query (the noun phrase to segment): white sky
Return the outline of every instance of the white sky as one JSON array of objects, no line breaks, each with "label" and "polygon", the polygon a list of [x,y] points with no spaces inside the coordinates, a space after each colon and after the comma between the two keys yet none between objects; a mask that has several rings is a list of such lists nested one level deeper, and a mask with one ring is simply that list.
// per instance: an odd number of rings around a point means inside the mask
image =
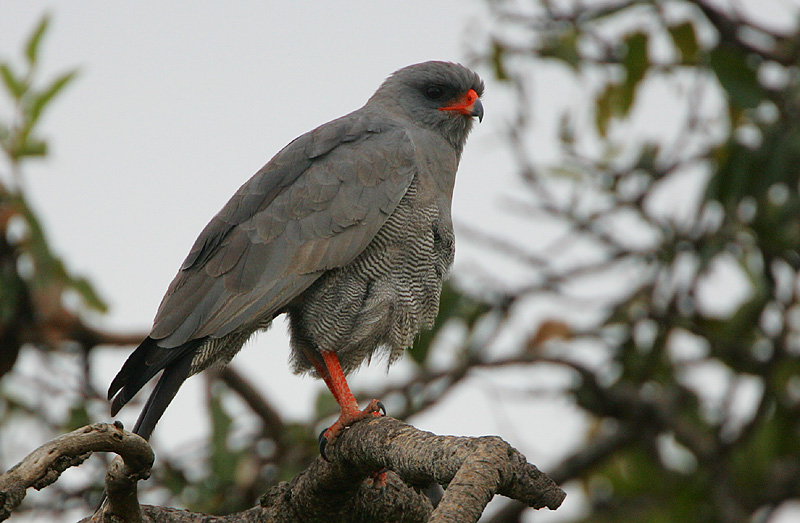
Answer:
[{"label": "white sky", "polygon": [[[42,45],[42,79],[77,65],[81,73],[44,117],[40,133],[50,140],[51,152],[46,160],[30,162],[24,170],[27,192],[42,217],[51,242],[71,270],[88,276],[111,307],[110,313],[95,320],[100,327],[125,331],[148,331],[160,299],[200,230],[241,184],[294,137],[361,106],[389,73],[409,64],[432,59],[464,61],[467,41],[479,38],[472,21],[481,15],[481,3],[466,1],[343,2],[81,1],[67,3],[33,0],[0,0],[0,56],[21,64],[21,45],[43,12],[52,13],[52,25]],[[491,136],[502,123],[490,82],[484,100],[487,116],[468,142],[454,196],[454,220],[478,225],[497,218],[498,197],[514,183],[512,166]],[[514,406],[498,411],[492,404],[492,378],[485,377],[471,381],[443,405],[414,423],[422,429],[461,435],[500,434],[529,455],[538,466],[556,462],[550,444],[533,444],[528,429],[509,426]],[[321,385],[308,377],[293,376],[287,368],[288,344],[280,321],[269,333],[248,344],[233,364],[262,386],[266,394],[289,418],[306,416]],[[202,380],[188,380],[154,435],[167,448],[178,448],[205,431],[195,407],[202,402]],[[97,387],[103,391],[130,350],[101,352]],[[350,381],[355,386],[404,377],[408,371],[401,362],[387,375],[382,364],[361,372]],[[547,437],[574,444],[578,435],[567,422]],[[119,416],[129,427],[136,420],[137,408],[127,408]],[[541,416],[554,415],[562,405],[542,405]],[[470,250],[462,240],[458,247],[457,266]]]},{"label": "white sky", "polygon": [[[74,272],[87,275],[112,309],[95,321],[101,328],[147,332],[166,288],[199,232],[242,183],[294,137],[361,106],[389,73],[405,65],[430,59],[463,60],[467,24],[480,12],[480,4],[460,1],[353,2],[349,8],[330,2],[257,3],[251,2],[112,2],[76,1],[67,8],[57,2],[12,1],[13,15],[0,16],[0,53],[20,64],[21,45],[43,12],[52,13],[52,25],[42,45],[43,78],[78,65],[81,74],[45,115],[40,133],[50,139],[51,153],[46,160],[29,162],[25,170],[27,192],[41,215],[51,242]],[[458,178],[454,206],[455,221],[480,223],[496,215],[498,196],[513,182],[513,169],[497,168],[498,146],[489,137],[499,124],[490,88],[485,97],[487,116],[467,145]],[[261,381],[287,415],[304,416],[320,384],[291,375],[286,366],[288,347],[280,321],[271,332],[250,343],[237,358],[238,367]],[[103,390],[129,351],[118,351],[108,356],[109,373],[97,387]],[[124,409],[121,418],[129,425],[137,417],[134,409]],[[457,265],[464,257],[466,242],[459,242]],[[172,407],[162,422],[165,426],[179,408]],[[156,435],[171,432],[162,425]],[[382,366],[377,379],[386,378]]]},{"label": "white sky", "polygon": [[[111,307],[110,313],[95,320],[101,328],[147,332],[160,299],[200,230],[243,182],[292,139],[318,125],[360,107],[389,73],[408,64],[433,59],[464,61],[467,45],[484,37],[475,21],[484,14],[482,2],[476,0],[246,2],[78,0],[67,2],[32,0],[0,0],[0,57],[21,63],[21,45],[43,12],[52,13],[52,25],[42,45],[43,79],[77,65],[81,74],[46,114],[40,132],[50,140],[51,153],[45,161],[33,161],[25,170],[28,194],[43,218],[51,242],[73,271],[88,276]],[[553,381],[546,368],[534,374],[479,375],[433,411],[412,421],[418,427],[436,432],[465,435],[500,434],[546,471],[566,449],[580,443],[582,420],[557,400],[496,400],[501,387]],[[456,224],[465,223],[507,233],[513,219],[498,212],[500,196],[517,190],[511,162],[495,137],[513,108],[500,87],[488,80],[484,102],[486,117],[468,142],[457,180],[453,213]],[[308,414],[321,384],[288,372],[286,330],[279,321],[271,332],[248,344],[233,364],[255,381],[287,416],[301,418]],[[188,380],[154,434],[164,448],[174,448],[196,439],[205,429],[195,408],[202,402],[201,379]],[[553,132],[559,104],[572,103],[579,94],[573,86],[558,84],[558,70],[541,72],[535,92],[538,102],[537,124]],[[408,368],[401,362],[387,374],[382,364],[361,372],[351,380],[354,388],[407,375]],[[103,391],[129,351],[98,354],[102,370],[97,385]],[[573,488],[564,506],[556,514],[538,513],[535,521],[555,521],[580,510],[579,493]],[[460,239],[455,271],[479,262],[479,250]],[[128,407],[119,417],[130,427],[139,412]],[[539,156],[554,148],[554,142],[536,141]],[[541,77],[556,79],[550,86]]]}]

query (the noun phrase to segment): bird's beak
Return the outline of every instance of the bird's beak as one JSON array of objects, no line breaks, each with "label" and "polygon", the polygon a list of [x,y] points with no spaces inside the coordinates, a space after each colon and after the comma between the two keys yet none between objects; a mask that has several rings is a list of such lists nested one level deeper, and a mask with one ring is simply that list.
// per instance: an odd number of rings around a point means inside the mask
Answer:
[{"label": "bird's beak", "polygon": [[482,103],[480,99],[476,99],[469,110],[469,115],[478,118],[481,123],[484,115],[484,109]]},{"label": "bird's beak", "polygon": [[479,121],[482,121],[484,110],[483,106],[475,90],[469,89],[465,95],[449,105],[439,108],[439,110],[446,111],[456,111],[461,114],[474,117],[478,117]]}]

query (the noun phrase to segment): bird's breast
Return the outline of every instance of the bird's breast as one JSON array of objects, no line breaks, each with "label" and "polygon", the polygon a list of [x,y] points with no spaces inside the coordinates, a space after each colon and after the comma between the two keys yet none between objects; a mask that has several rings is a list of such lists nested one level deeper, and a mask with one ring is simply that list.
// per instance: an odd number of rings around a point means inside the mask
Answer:
[{"label": "bird's breast", "polygon": [[289,309],[289,313],[295,368],[299,371],[310,370],[310,363],[303,355],[308,349],[336,351],[345,372],[352,371],[377,350],[385,350],[391,359],[395,358],[406,348],[410,347],[419,331],[432,325],[438,310],[442,282],[453,261],[454,247],[453,233],[448,212],[442,213],[437,198],[427,198],[422,192],[416,178],[393,212],[364,251],[348,265],[326,272]]}]

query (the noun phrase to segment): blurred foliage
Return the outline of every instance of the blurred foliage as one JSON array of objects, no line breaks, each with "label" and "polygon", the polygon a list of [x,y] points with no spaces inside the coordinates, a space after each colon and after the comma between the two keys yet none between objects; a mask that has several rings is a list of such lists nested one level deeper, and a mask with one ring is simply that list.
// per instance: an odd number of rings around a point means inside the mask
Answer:
[{"label": "blurred foliage", "polygon": [[[540,355],[573,368],[580,382],[566,392],[592,422],[585,448],[576,449],[555,468],[559,480],[578,479],[589,499],[580,522],[767,521],[785,502],[800,500],[800,117],[800,29],[774,30],[745,8],[702,1],[490,2],[489,41],[474,54],[517,94],[518,106],[537,116],[540,101],[528,97],[538,69],[556,66],[575,83],[569,87],[590,100],[591,116],[576,99],[563,101],[560,129],[551,129],[562,149],[558,159],[548,164],[538,162],[531,151],[539,133],[529,117],[517,118],[507,137],[529,195],[515,195],[532,214],[531,232],[543,215],[569,231],[538,254],[545,262],[533,283],[509,290],[512,301],[571,300],[594,312],[593,320],[580,319],[565,310],[563,324],[581,324],[569,340],[542,344]],[[524,507],[507,507],[494,521],[517,521]],[[581,293],[581,284],[609,284],[603,295]],[[580,249],[558,248],[567,242],[596,253],[583,262]],[[582,358],[575,344],[594,347],[593,358]],[[798,18],[797,6],[786,6],[787,17]]]},{"label": "blurred foliage", "polygon": [[[9,468],[15,449],[12,444],[20,439],[34,446],[61,433],[86,425],[96,417],[90,408],[90,400],[100,397],[89,385],[88,351],[100,341],[99,334],[84,323],[86,314],[106,312],[107,306],[87,279],[70,271],[65,262],[51,247],[44,226],[26,194],[23,171],[28,162],[48,155],[48,142],[40,133],[42,117],[75,78],[78,71],[73,69],[57,75],[48,81],[41,79],[41,47],[49,25],[49,18],[45,16],[38,23],[23,46],[20,64],[15,64],[9,57],[0,57],[0,90],[8,101],[9,114],[0,114],[0,147],[4,161],[0,169],[0,379],[0,431],[4,436],[0,446],[0,468]],[[49,492],[47,511],[54,518],[80,498],[66,488],[56,487]],[[24,352],[38,368],[36,373],[18,372],[15,366]],[[75,381],[87,384],[81,389],[75,387]]]},{"label": "blurred foliage", "polygon": [[47,142],[36,136],[34,130],[44,110],[50,103],[75,76],[76,71],[72,70],[59,75],[42,88],[35,88],[34,84],[39,58],[39,47],[49,25],[49,18],[44,16],[32,33],[24,47],[25,69],[22,73],[16,73],[11,63],[6,61],[0,62],[0,76],[3,84],[15,105],[17,115],[11,122],[0,122],[0,145],[12,164],[18,164],[21,159],[32,157],[40,157],[47,154]]},{"label": "blurred foliage", "polygon": [[[739,10],[724,10],[710,3],[673,0],[588,2],[487,1],[486,38],[474,40],[473,58],[498,81],[488,87],[508,90],[518,109],[497,133],[515,160],[525,191],[515,191],[509,209],[515,209],[516,241],[479,239],[486,250],[527,265],[529,277],[504,285],[492,276],[473,278],[469,293],[452,282],[445,286],[435,327],[419,336],[407,359],[414,367],[406,380],[356,394],[362,399],[380,397],[395,417],[410,417],[435,405],[475,370],[515,368],[564,373],[572,379],[546,393],[567,399],[588,423],[583,444],[564,453],[548,473],[584,492],[586,501],[575,522],[766,521],[788,501],[800,501],[800,166],[800,31],[777,32]],[[78,344],[82,358],[72,361],[88,384],[95,339],[70,329],[85,311],[106,309],[87,280],[71,275],[63,261],[50,250],[42,227],[24,197],[21,165],[48,152],[37,126],[43,112],[76,74],[72,70],[37,88],[36,64],[48,22],[45,17],[24,46],[22,70],[0,62],[0,75],[15,116],[0,120],[0,141],[9,166],[0,191],[0,374],[9,373],[0,384],[0,432],[21,416],[40,419],[55,432],[105,415],[106,403],[89,385],[56,416],[7,385],[20,347],[39,349],[48,359],[58,349],[70,355]],[[273,484],[292,477],[317,455],[316,436],[335,409],[329,393],[320,394],[314,419],[288,422],[238,373],[222,373],[206,382],[210,438],[168,455],[160,452],[153,478],[142,486],[165,503],[216,514],[248,508]],[[100,493],[102,472],[95,473],[81,491],[57,491],[46,511],[82,502],[88,514]],[[566,84],[555,99],[533,97],[539,76],[555,69]],[[520,521],[527,508],[509,503],[484,519],[494,523]],[[520,320],[536,302],[550,311],[520,335]],[[556,160],[537,161],[535,148],[549,139],[561,149]],[[80,311],[64,307],[64,292],[81,296]],[[556,106],[556,119],[542,123],[536,118],[546,113],[538,103]],[[539,243],[541,228],[556,224],[553,240]],[[533,381],[522,393],[541,396],[542,387]],[[525,417],[525,405],[517,403],[514,411]]]},{"label": "blurred foliage", "polygon": [[40,45],[49,25],[49,18],[43,17],[24,46],[22,70],[18,72],[10,61],[0,61],[0,78],[11,103],[13,114],[0,117],[0,147],[5,155],[7,170],[0,183],[0,292],[0,377],[11,369],[23,344],[27,342],[37,342],[54,348],[65,339],[57,324],[62,323],[64,314],[73,316],[80,311],[64,311],[65,294],[72,293],[81,296],[84,307],[102,312],[106,310],[106,305],[85,278],[73,275],[67,269],[62,259],[51,250],[43,227],[24,194],[21,167],[25,160],[47,155],[47,143],[37,132],[41,117],[54,99],[75,77],[76,71],[72,70],[59,75],[41,87],[37,87]]}]

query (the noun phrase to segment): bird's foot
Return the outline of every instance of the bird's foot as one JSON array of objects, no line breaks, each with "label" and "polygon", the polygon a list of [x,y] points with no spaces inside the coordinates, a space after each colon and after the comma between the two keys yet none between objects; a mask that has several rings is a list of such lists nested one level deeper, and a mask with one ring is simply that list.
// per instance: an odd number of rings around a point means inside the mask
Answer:
[{"label": "bird's foot", "polygon": [[334,424],[320,434],[319,439],[319,452],[326,461],[330,461],[327,456],[325,450],[328,444],[332,443],[344,429],[361,420],[386,415],[386,411],[384,406],[378,399],[374,399],[362,410],[354,409],[342,409],[341,414]]},{"label": "bird's foot", "polygon": [[372,482],[372,487],[381,490],[382,492],[386,490],[387,484],[387,475],[388,469],[384,468],[371,474],[370,478]]}]

